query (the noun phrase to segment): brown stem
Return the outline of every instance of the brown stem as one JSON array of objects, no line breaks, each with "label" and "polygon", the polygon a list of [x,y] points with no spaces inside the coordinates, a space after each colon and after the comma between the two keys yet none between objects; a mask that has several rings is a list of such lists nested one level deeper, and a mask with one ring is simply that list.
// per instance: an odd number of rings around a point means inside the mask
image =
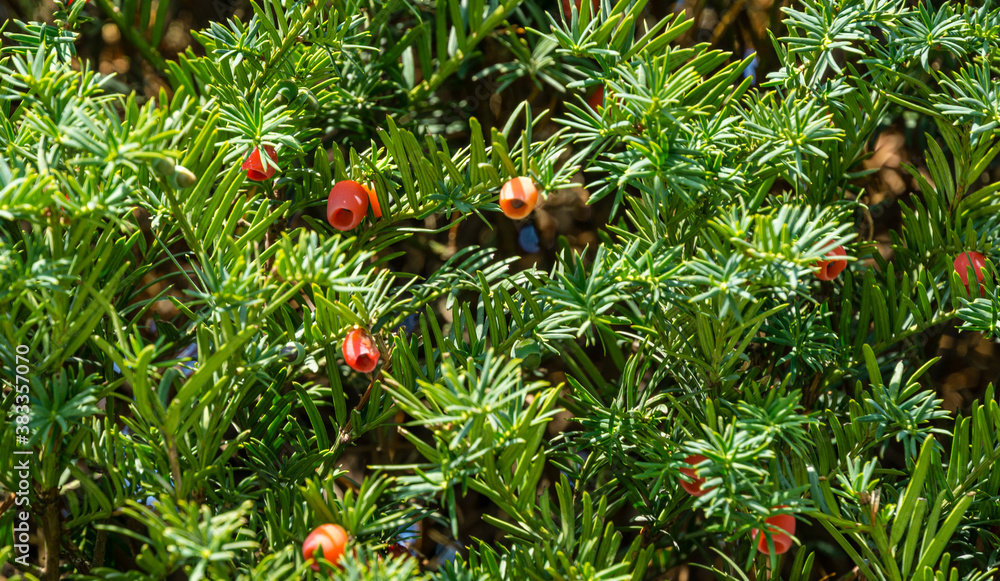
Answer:
[{"label": "brown stem", "polygon": [[4,512],[14,505],[16,498],[16,494],[10,493],[8,497],[0,504],[0,516],[4,515]]},{"label": "brown stem", "polygon": [[81,573],[85,575],[90,575],[90,565],[83,554],[80,552],[79,548],[74,545],[68,537],[62,538],[62,543],[65,548],[69,550],[74,567]]},{"label": "brown stem", "polygon": [[179,458],[176,445],[173,436],[168,434],[166,437],[169,448],[168,451],[168,458],[171,466],[175,487],[175,493],[182,490],[182,486],[181,473],[179,463]]},{"label": "brown stem", "polygon": [[[96,535],[92,565],[95,568],[102,567],[105,559],[107,538],[107,531],[103,529],[98,529]],[[106,523],[106,519],[101,522]]]},{"label": "brown stem", "polygon": [[820,372],[815,374],[809,386],[803,394],[803,404],[806,409],[812,409],[813,404],[816,402],[820,394],[819,386],[824,375]]},{"label": "brown stem", "polygon": [[[347,444],[352,440],[351,436],[351,432],[353,428],[353,418],[349,416],[347,422],[340,431],[339,440],[341,444]],[[363,406],[366,405],[370,397],[375,380],[374,377],[372,381],[369,385],[355,409],[355,410],[360,411]]]},{"label": "brown stem", "polygon": [[53,487],[48,490],[43,497],[45,506],[43,531],[46,551],[44,578],[50,581],[57,581],[61,578],[59,569],[61,552],[60,549],[61,525],[59,510],[59,496],[58,487]]}]

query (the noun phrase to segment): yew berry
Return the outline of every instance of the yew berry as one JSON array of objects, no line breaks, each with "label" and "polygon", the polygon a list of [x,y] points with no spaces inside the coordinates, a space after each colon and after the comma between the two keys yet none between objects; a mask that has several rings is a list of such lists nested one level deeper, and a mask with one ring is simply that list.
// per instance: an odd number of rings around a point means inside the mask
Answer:
[{"label": "yew berry", "polygon": [[335,184],[329,194],[327,209],[327,220],[335,228],[342,231],[350,230],[358,226],[365,216],[369,203],[369,191],[359,183],[351,180],[345,180]]},{"label": "yew berry", "polygon": [[268,145],[264,145],[263,148],[268,155],[269,159],[266,169],[261,158],[260,148],[255,148],[240,167],[247,172],[247,178],[253,181],[264,181],[271,178],[277,170],[277,156],[274,148]]},{"label": "yew berry", "polygon": [[286,105],[296,99],[298,92],[296,85],[290,81],[282,81],[278,86],[275,98],[279,104]]},{"label": "yew berry", "polygon": [[319,104],[318,100],[312,92],[305,88],[299,89],[299,94],[295,102],[310,112],[316,112],[319,108]]},{"label": "yew berry", "polygon": [[173,160],[169,158],[159,158],[154,161],[152,166],[154,171],[158,174],[162,176],[168,177],[174,173],[175,169],[175,165]]},{"label": "yew berry", "polygon": [[825,255],[831,260],[821,260],[816,263],[816,276],[821,280],[826,281],[830,281],[836,278],[847,266],[847,261],[842,259],[836,259],[837,256],[847,256],[846,252],[842,246],[838,246]]},{"label": "yew berry", "polygon": [[314,560],[311,566],[314,571],[319,571],[319,564],[313,559],[321,557],[332,563],[337,563],[344,554],[348,540],[346,532],[341,526],[333,524],[323,524],[312,531],[306,538],[302,546],[303,556],[307,561]]},{"label": "yew berry", "polygon": [[587,102],[590,107],[596,111],[598,107],[602,106],[604,103],[604,96],[605,90],[603,85],[601,85],[588,97]]},{"label": "yew berry", "polygon": [[955,270],[958,274],[963,284],[969,290],[969,284],[968,271],[971,266],[974,269],[975,275],[980,285],[981,290],[984,277],[983,271],[987,262],[986,258],[983,254],[973,251],[968,251],[963,253],[954,259],[953,266]]},{"label": "yew berry", "polygon": [[373,183],[369,183],[367,186],[363,186],[367,192],[370,204],[371,204],[373,213],[376,218],[382,217],[382,213],[378,199],[375,189],[375,185]]},{"label": "yew berry", "polygon": [[189,188],[195,185],[197,181],[195,174],[183,166],[179,165],[176,165],[171,175],[169,176],[168,181],[173,189],[184,189]]},{"label": "yew berry", "polygon": [[394,543],[396,544],[389,545],[386,550],[388,556],[395,558],[397,557],[412,558],[410,551],[401,543]]},{"label": "yew berry", "polygon": [[371,335],[363,329],[355,328],[349,332],[345,338],[342,348],[346,363],[353,369],[359,372],[368,373],[374,370],[377,364],[380,354]]},{"label": "yew berry", "polygon": [[537,203],[538,197],[538,191],[531,179],[527,177],[518,177],[510,180],[502,186],[499,201],[501,209],[506,216],[512,219],[522,219],[529,215]]},{"label": "yew berry", "polygon": [[692,496],[699,497],[704,495],[714,489],[712,488],[703,489],[702,487],[707,479],[696,476],[696,471],[694,467],[708,459],[704,456],[700,455],[692,455],[685,458],[684,463],[691,468],[681,468],[680,472],[691,479],[690,483],[682,478],[680,482],[681,487]]},{"label": "yew berry", "polygon": [[[777,514],[766,519],[765,522],[768,526],[776,554],[782,554],[788,551],[792,545],[791,535],[795,535],[796,523],[794,516],[787,514]],[[771,554],[768,544],[767,537],[763,532],[756,529],[752,529],[751,534],[757,543],[757,550],[765,554]],[[774,510],[785,508],[784,504],[773,508]]]}]

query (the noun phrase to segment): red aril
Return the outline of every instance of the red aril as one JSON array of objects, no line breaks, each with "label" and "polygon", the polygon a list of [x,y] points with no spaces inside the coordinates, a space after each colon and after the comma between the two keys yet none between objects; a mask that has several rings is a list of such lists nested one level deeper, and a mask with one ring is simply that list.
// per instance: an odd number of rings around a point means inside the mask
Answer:
[{"label": "red aril", "polygon": [[972,268],[980,285],[980,290],[982,295],[982,284],[984,277],[983,271],[986,267],[987,259],[983,254],[973,251],[966,251],[954,259],[953,265],[954,269],[958,274],[963,284],[970,290],[969,283],[969,268]]},{"label": "red aril", "polygon": [[274,148],[268,145],[264,145],[263,148],[269,158],[266,169],[260,153],[260,148],[255,148],[243,163],[241,169],[245,170],[247,174],[247,178],[253,181],[264,181],[271,178],[277,170],[277,157]]},{"label": "red aril", "polygon": [[603,85],[601,85],[588,97],[587,102],[590,107],[596,111],[598,107],[602,106],[604,103],[604,98],[605,90]]},{"label": "red aril", "polygon": [[830,281],[836,278],[847,266],[847,261],[836,257],[841,256],[846,256],[846,252],[842,246],[839,246],[829,252],[825,256],[831,260],[822,260],[816,263],[816,276],[821,280],[826,281]]},{"label": "red aril", "polygon": [[342,231],[350,230],[358,226],[364,218],[369,204],[370,191],[359,183],[351,180],[337,182],[331,190],[328,197],[327,214],[328,222],[335,228]]},{"label": "red aril", "polygon": [[[312,531],[306,538],[302,546],[303,557],[308,561],[321,557],[332,563],[337,563],[345,552],[348,538],[346,532],[341,526],[333,524],[323,524]],[[311,566],[314,571],[319,571],[319,564],[314,561]]]},{"label": "red aril", "polygon": [[[776,554],[782,554],[788,551],[793,544],[791,536],[795,534],[796,522],[794,516],[787,514],[780,514],[769,517],[765,521],[769,530]],[[752,537],[756,540],[758,551],[767,554],[771,554],[766,534],[754,528],[751,532]],[[784,504],[773,508],[775,510],[785,508]]]},{"label": "red aril", "polygon": [[714,489],[712,488],[703,489],[702,487],[707,479],[698,477],[697,478],[695,466],[708,459],[704,456],[700,455],[692,455],[685,458],[684,463],[691,467],[680,468],[680,472],[691,479],[690,483],[682,478],[680,482],[681,487],[692,496],[699,497]]},{"label": "red aril", "polygon": [[345,338],[342,349],[346,364],[358,372],[369,373],[374,370],[377,364],[380,354],[371,335],[363,329],[355,328],[349,332]]},{"label": "red aril", "polygon": [[538,190],[530,178],[526,177],[517,177],[510,180],[502,186],[499,201],[500,208],[506,216],[513,219],[522,219],[529,215],[536,205],[538,198]]},{"label": "red aril", "polygon": [[370,183],[366,186],[363,186],[367,192],[370,204],[371,204],[373,213],[376,218],[382,217],[382,213],[376,192],[374,183]]}]

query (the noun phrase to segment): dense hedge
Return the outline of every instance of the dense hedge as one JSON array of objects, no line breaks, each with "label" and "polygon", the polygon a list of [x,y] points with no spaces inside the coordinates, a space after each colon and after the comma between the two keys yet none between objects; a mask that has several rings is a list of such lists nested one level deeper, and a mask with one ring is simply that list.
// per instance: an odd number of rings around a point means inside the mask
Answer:
[{"label": "dense hedge", "polygon": [[[48,23],[8,21],[0,66],[0,402],[0,565],[25,579],[491,579],[542,580],[764,579],[995,580],[1000,559],[1000,409],[993,389],[953,413],[942,405],[927,348],[952,324],[991,342],[1000,331],[997,286],[1000,125],[1000,10],[990,5],[908,3],[894,0],[805,0],[784,8],[767,43],[768,67],[750,50],[735,56],[692,37],[693,18],[643,0],[560,2],[536,0],[254,0],[251,11],[191,33],[197,45],[169,58],[160,53],[171,4],[162,0],[58,1]],[[873,146],[893,126],[924,150],[901,167],[919,193],[899,202],[882,246],[871,239],[889,204],[868,204]],[[133,74],[114,79],[77,56],[78,31],[112,25],[132,48]],[[595,234],[568,239],[551,233],[561,211],[595,222]]]}]

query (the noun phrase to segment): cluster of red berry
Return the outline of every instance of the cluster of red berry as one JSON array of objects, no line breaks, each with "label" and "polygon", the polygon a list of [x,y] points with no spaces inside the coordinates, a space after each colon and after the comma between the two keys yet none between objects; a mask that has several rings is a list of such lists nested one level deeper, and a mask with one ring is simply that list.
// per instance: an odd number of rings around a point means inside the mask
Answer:
[{"label": "cluster of red berry", "polygon": [[[382,214],[373,186],[367,187],[351,180],[345,180],[335,184],[329,194],[327,206],[327,219],[334,228],[343,231],[350,230],[358,226],[366,214],[370,202],[375,217],[380,218]],[[363,329],[355,328],[347,334],[342,348],[346,363],[354,370],[364,373],[370,373],[377,365],[380,354],[370,334]],[[266,166],[262,160],[260,148],[255,148],[240,167],[246,171],[247,178],[253,181],[264,181],[272,178],[277,169],[277,156],[273,147],[265,144],[262,148],[270,159]]]},{"label": "cluster of red berry", "polygon": [[[332,227],[342,231],[354,229],[360,224],[366,214],[370,203],[375,217],[380,218],[382,213],[373,184],[363,185],[353,180],[346,180],[336,183],[330,191],[327,206],[327,218]],[[503,185],[500,196],[500,206],[505,215],[513,219],[521,219],[527,217],[538,203],[538,191],[531,179],[526,177],[515,177]],[[277,155],[273,146],[265,145],[260,148],[254,148],[240,167],[246,172],[247,178],[253,181],[265,181],[273,177],[277,169]],[[261,158],[261,148],[270,159],[266,164]]]},{"label": "cluster of red berry", "polygon": [[[383,216],[373,185],[366,187],[350,179],[335,183],[329,194],[327,206],[327,218],[332,227],[342,231],[351,230],[360,224],[367,212],[370,203],[376,218]],[[265,181],[273,177],[277,169],[277,156],[273,147],[264,144],[263,149],[270,159],[266,166],[261,158],[260,148],[255,148],[241,166],[246,172],[247,178],[253,181]]]},{"label": "cluster of red berry", "polygon": [[[953,260],[953,271],[957,272],[963,285],[970,291],[968,270],[972,268],[980,286],[980,294],[984,293],[983,281],[987,260],[983,254],[975,251],[965,251]],[[822,260],[816,263],[816,277],[824,281],[831,281],[846,269],[847,261],[841,258],[847,255],[843,247],[839,246],[825,255],[830,260]]]},{"label": "cluster of red berry", "polygon": [[364,186],[357,182],[350,180],[335,183],[329,194],[327,205],[327,220],[335,228],[342,231],[350,230],[358,226],[366,215],[370,202],[375,217],[381,217],[381,210],[373,188]]},{"label": "cluster of red berry", "polygon": [[[792,547],[791,535],[795,535],[795,517],[787,514],[778,514],[765,520],[771,533],[776,554],[783,554]],[[680,479],[680,486],[692,496],[699,497],[709,493],[714,488],[704,488],[705,478],[697,477],[696,467],[708,459],[701,455],[691,455],[684,459],[685,467],[679,471],[687,478]],[[973,269],[982,290],[983,274],[987,261],[985,256],[979,252],[967,251],[958,256],[953,262],[953,266],[965,286],[969,289],[969,280],[968,269]],[[847,255],[843,247],[839,246],[825,255],[829,260],[819,261],[816,265],[816,277],[824,281],[831,281],[844,271],[848,262],[841,258]],[[752,533],[760,552],[770,554],[766,536],[755,528]],[[786,507],[782,505],[773,508],[777,510]]]},{"label": "cluster of red berry", "polygon": [[[357,227],[366,215],[369,203],[373,206],[373,214],[380,218],[382,213],[372,185],[367,187],[351,180],[335,183],[330,192],[327,207],[327,219],[334,228],[344,231]],[[499,201],[501,210],[510,219],[523,219],[532,212],[538,202],[538,190],[529,177],[515,177],[502,186]],[[362,373],[370,373],[376,368],[380,354],[371,335],[365,329],[355,328],[346,335],[342,348],[346,363],[353,369]],[[326,524],[314,530],[303,543],[303,556],[310,560],[318,553],[331,562],[337,562],[344,553],[348,536],[340,525]],[[793,515],[778,514],[766,519],[776,554],[783,554],[791,548],[796,522]],[[277,158],[274,148],[264,145],[263,149],[272,161],[265,166],[261,159],[260,149],[255,148],[242,165],[249,180],[260,181],[270,179],[276,171]],[[817,278],[827,282],[833,280],[847,268],[846,251],[839,245],[815,265]],[[680,469],[685,478],[680,481],[681,488],[693,496],[702,496],[713,489],[703,487],[705,479],[697,476],[695,466],[707,460],[703,455],[691,455],[684,460],[687,467]],[[954,268],[968,288],[968,268],[974,267],[977,278],[982,283],[986,259],[980,252],[966,252],[954,260]],[[767,537],[755,528],[752,533],[760,552],[770,554]],[[313,570],[319,570],[318,564],[313,563]],[[603,100],[603,87],[598,91]],[[786,506],[773,507],[778,510]]]},{"label": "cluster of red berry", "polygon": [[[371,203],[374,216],[378,218],[383,215],[372,184],[365,186],[350,179],[335,183],[330,191],[327,203],[327,220],[334,228],[343,231],[354,229],[361,223]],[[526,177],[516,177],[503,184],[500,195],[500,206],[505,215],[513,219],[526,218],[537,205],[538,192],[532,180]],[[355,328],[347,334],[342,348],[346,363],[354,370],[369,374],[377,365],[380,353],[370,334],[363,329]],[[246,172],[246,177],[253,181],[265,181],[273,177],[277,170],[277,155],[273,146],[265,145],[260,148],[254,148],[240,167]],[[261,148],[270,160],[261,160]]]},{"label": "cluster of red berry", "polygon": [[[787,514],[777,514],[767,518],[765,522],[770,533],[776,554],[782,554],[788,551],[792,545],[792,537],[795,533],[796,523],[794,516]],[[680,486],[691,495],[697,497],[703,496],[715,488],[704,488],[705,478],[701,478],[696,475],[696,467],[707,460],[706,456],[698,455],[692,455],[685,458],[684,462],[688,467],[681,468],[680,472],[691,481],[681,478]],[[765,554],[771,554],[766,535],[756,529],[752,529],[751,534],[757,544],[758,551]],[[785,508],[785,505],[780,505],[771,509],[776,511]]]}]

